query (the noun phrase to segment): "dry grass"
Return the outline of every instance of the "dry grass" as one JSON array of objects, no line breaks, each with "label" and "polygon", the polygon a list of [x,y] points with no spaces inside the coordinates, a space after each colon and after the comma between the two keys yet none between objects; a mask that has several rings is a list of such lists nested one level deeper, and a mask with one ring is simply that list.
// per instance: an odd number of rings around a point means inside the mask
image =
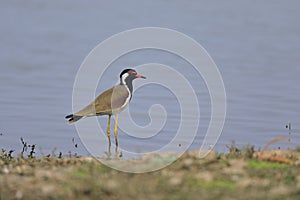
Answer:
[{"label": "dry grass", "polygon": [[[266,158],[273,156],[288,159],[292,162],[279,162],[279,160],[262,159],[260,152],[256,152],[253,148],[246,147],[227,154],[218,154],[212,151],[205,159],[198,159],[199,151],[189,151],[171,165],[159,171],[142,174],[132,174],[120,172],[107,167],[92,158],[86,157],[56,158],[20,158],[0,157],[0,199],[106,199],[200,199],[239,199],[245,199],[299,199],[300,191],[300,169],[299,164],[300,152],[288,150],[270,150],[264,149],[263,154]],[[138,166],[140,164],[135,160],[127,160],[125,164]],[[151,155],[146,158],[151,160]]]}]

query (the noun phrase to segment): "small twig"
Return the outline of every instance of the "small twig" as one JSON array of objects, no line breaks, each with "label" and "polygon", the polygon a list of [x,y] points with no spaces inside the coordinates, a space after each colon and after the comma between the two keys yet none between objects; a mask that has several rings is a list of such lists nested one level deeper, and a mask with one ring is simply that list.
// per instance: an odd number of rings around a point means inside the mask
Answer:
[{"label": "small twig", "polygon": [[262,150],[263,151],[267,150],[270,145],[281,141],[286,140],[286,137],[278,137],[270,141],[266,144]]},{"label": "small twig", "polygon": [[23,146],[22,149],[21,154],[21,158],[25,157],[24,156],[24,152],[27,151],[27,143],[23,140],[22,136],[20,139]]}]

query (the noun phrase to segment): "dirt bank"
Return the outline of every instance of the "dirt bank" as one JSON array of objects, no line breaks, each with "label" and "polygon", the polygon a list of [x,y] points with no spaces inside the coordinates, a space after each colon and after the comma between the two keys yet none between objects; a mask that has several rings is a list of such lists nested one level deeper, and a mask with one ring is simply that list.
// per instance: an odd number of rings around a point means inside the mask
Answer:
[{"label": "dirt bank", "polygon": [[[179,159],[167,167],[157,171],[143,174],[132,174],[117,171],[108,167],[89,157],[69,158],[45,158],[41,159],[31,158],[22,159],[0,158],[0,199],[99,199],[203,199],[300,199],[300,151],[282,150],[276,150],[260,152],[242,151],[231,149],[230,154],[219,154],[212,152],[204,159],[198,159],[198,151],[192,151],[185,154]],[[123,161],[128,165],[138,166],[142,161],[131,160]]]}]

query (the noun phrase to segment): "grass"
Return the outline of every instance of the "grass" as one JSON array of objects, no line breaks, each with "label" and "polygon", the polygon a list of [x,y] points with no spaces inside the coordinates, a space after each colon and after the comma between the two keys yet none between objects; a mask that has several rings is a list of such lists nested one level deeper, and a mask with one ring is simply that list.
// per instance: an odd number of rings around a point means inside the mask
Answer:
[{"label": "grass", "polygon": [[177,157],[173,156],[172,157],[166,158],[156,158],[155,161],[156,164],[171,163],[177,160]]},{"label": "grass", "polygon": [[75,170],[72,172],[72,176],[73,175],[78,178],[86,178],[89,174],[87,173],[89,173],[87,169],[83,168],[79,168]]},{"label": "grass", "polygon": [[[300,148],[293,150],[265,150],[261,152],[256,151],[253,146],[249,145],[239,148],[233,143],[228,148],[230,153],[220,153],[212,152],[204,159],[198,159],[198,151],[188,152],[178,159],[173,155],[168,156],[148,155],[147,159],[152,159],[154,164],[169,162],[174,162],[167,167],[158,171],[141,174],[132,174],[117,171],[106,166],[93,159],[69,155],[64,157],[61,152],[58,156],[54,153],[50,156],[44,156],[40,158],[35,158],[35,151],[36,145],[29,144],[22,139],[23,148],[21,153],[15,158],[13,149],[8,151],[3,149],[0,158],[0,199],[15,199],[16,195],[24,199],[126,199],[241,199],[295,199],[299,199],[300,173]],[[139,167],[137,160],[122,160],[122,164]]]},{"label": "grass", "polygon": [[282,163],[272,162],[260,161],[256,160],[252,160],[250,161],[248,166],[251,168],[262,169],[285,169],[289,167],[290,167],[290,165]]},{"label": "grass", "polygon": [[191,179],[188,184],[189,184],[190,187],[194,187],[198,188],[201,187],[207,189],[217,189],[215,188],[222,189],[232,189],[236,187],[237,186],[235,182],[224,180],[219,180],[207,181],[196,179]]}]

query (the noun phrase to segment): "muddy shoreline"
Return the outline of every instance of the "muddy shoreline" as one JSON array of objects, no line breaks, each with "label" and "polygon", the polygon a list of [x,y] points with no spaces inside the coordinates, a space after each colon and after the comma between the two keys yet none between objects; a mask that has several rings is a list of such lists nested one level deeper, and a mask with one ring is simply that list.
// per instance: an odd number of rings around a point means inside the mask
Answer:
[{"label": "muddy shoreline", "polygon": [[[203,159],[199,159],[197,151],[191,151],[186,153],[167,167],[157,171],[139,174],[121,172],[110,168],[102,164],[94,158],[88,157],[54,158],[6,158],[2,156],[0,160],[0,199],[97,199],[101,198],[116,199],[130,199],[134,198],[143,199],[263,199],[299,199],[300,195],[300,150],[266,150],[262,152],[251,151],[251,149],[243,150],[231,149],[230,153],[220,154],[213,151]],[[145,160],[122,160],[123,164],[138,166],[142,166]],[[147,159],[157,159],[157,155],[152,157],[148,155]],[[112,159],[111,162],[119,162]]]}]

